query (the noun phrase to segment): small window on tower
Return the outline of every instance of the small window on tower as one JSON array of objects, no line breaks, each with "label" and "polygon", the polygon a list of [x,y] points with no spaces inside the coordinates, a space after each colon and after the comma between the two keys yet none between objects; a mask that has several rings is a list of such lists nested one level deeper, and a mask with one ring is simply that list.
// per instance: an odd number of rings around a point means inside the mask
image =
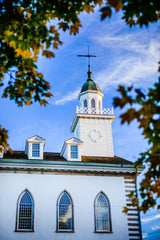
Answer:
[{"label": "small window on tower", "polygon": [[93,98],[91,101],[91,108],[95,108],[95,100]]},{"label": "small window on tower", "polygon": [[84,107],[88,108],[87,107],[87,100],[85,98],[84,103]]},{"label": "small window on tower", "polygon": [[91,113],[94,114],[96,113],[95,104],[95,100],[93,98],[91,101]]},{"label": "small window on tower", "polygon": [[40,143],[32,143],[32,157],[40,157]]},{"label": "small window on tower", "polygon": [[71,158],[74,159],[78,159],[78,145],[71,145]]}]

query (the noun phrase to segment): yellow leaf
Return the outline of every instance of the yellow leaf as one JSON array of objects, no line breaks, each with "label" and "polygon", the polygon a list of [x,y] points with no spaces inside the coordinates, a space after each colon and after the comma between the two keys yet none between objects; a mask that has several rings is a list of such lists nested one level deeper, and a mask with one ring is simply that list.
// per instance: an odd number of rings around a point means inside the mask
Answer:
[{"label": "yellow leaf", "polygon": [[27,14],[27,18],[30,19],[32,15],[29,11]]},{"label": "yellow leaf", "polygon": [[32,54],[33,53],[29,50],[22,50],[21,48],[17,48],[16,50],[15,48],[15,51],[17,55],[18,56],[16,57],[21,56],[25,59],[27,58],[31,58]]},{"label": "yellow leaf", "polygon": [[87,13],[94,12],[94,6],[92,6],[85,4],[83,7],[83,8]]},{"label": "yellow leaf", "polygon": [[34,56],[33,58],[32,56],[32,60],[35,62],[37,62],[38,57],[36,56]]},{"label": "yellow leaf", "polygon": [[14,42],[13,40],[9,42],[9,46],[15,48],[16,46],[15,40]]},{"label": "yellow leaf", "polygon": [[33,48],[34,57],[38,55],[39,53],[39,49],[41,48]]},{"label": "yellow leaf", "polygon": [[11,31],[9,29],[4,31],[4,35],[6,35],[8,37],[12,36],[14,33],[15,32]]},{"label": "yellow leaf", "polygon": [[25,101],[26,106],[27,105],[31,105],[32,103],[32,101],[28,99]]},{"label": "yellow leaf", "polygon": [[15,49],[15,50],[17,57],[20,56],[21,56],[21,50],[22,49],[19,48]]},{"label": "yellow leaf", "polygon": [[43,78],[43,74],[39,73],[36,74],[38,78]]}]

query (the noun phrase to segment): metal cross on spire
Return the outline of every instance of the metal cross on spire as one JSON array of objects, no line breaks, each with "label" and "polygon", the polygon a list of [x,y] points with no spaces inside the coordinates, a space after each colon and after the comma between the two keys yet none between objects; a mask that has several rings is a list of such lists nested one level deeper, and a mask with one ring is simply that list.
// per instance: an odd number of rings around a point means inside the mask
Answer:
[{"label": "metal cross on spire", "polygon": [[89,45],[88,48],[88,54],[86,55],[76,55],[79,57],[88,57],[88,65],[90,65],[90,58],[93,57],[97,57],[95,55],[91,55],[89,52]]},{"label": "metal cross on spire", "polygon": [[91,73],[90,66],[90,58],[93,57],[97,57],[95,55],[91,55],[89,52],[89,45],[88,48],[88,54],[86,55],[76,55],[79,57],[88,57],[88,80],[92,80],[91,75],[92,71]]}]

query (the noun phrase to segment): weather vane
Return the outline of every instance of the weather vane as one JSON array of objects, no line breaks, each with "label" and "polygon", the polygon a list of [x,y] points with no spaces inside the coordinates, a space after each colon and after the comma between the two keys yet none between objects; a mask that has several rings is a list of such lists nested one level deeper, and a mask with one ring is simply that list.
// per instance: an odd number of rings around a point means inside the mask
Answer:
[{"label": "weather vane", "polygon": [[97,57],[95,55],[91,55],[89,52],[89,45],[88,48],[88,54],[86,55],[76,55],[79,57],[88,57],[88,65],[90,65],[90,58],[93,57]]}]

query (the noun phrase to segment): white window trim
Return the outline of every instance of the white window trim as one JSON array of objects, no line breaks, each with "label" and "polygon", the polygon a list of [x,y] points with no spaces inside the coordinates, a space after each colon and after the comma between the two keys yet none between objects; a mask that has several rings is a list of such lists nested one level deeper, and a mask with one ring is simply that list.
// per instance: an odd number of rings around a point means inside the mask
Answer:
[{"label": "white window trim", "polygon": [[[17,201],[17,207],[16,222],[16,227],[15,232],[34,232],[34,201],[32,196],[30,192],[27,190],[27,189],[23,191],[20,195]],[[19,212],[20,202],[22,198],[27,191],[30,196],[32,201],[32,206],[31,221],[31,229],[26,229],[18,228],[19,224]]]},{"label": "white window trim", "polygon": [[[57,221],[56,219],[57,224],[57,228],[56,232],[59,233],[57,232],[73,233],[74,231],[74,210],[73,212],[74,208],[74,207],[72,199],[69,193],[65,190],[60,194],[59,198],[58,196],[57,205]],[[72,216],[71,219],[72,219],[71,221],[72,229],[59,229],[59,204],[60,200],[64,193],[66,193],[69,197],[71,201],[71,212]]]},{"label": "white window trim", "polygon": [[[94,213],[95,217],[94,215],[95,221],[95,233],[112,233],[112,229],[111,218],[111,214],[110,203],[108,198],[105,193],[101,191],[102,192],[98,193],[95,199],[94,205],[94,209],[95,215]],[[108,229],[104,230],[101,230],[97,229],[97,219],[96,206],[97,200],[101,193],[102,194],[103,194],[107,200],[108,204],[109,218],[108,222],[109,220],[109,229],[107,230]]]}]

